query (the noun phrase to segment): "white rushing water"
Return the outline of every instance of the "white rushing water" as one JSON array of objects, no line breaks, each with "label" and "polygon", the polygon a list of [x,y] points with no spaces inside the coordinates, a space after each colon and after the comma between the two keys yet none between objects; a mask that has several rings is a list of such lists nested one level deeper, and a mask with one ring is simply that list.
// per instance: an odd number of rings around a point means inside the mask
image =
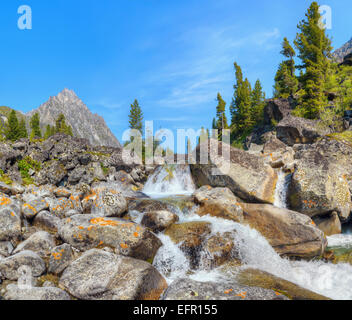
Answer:
[{"label": "white rushing water", "polygon": [[153,198],[164,197],[171,195],[188,195],[192,194],[195,190],[195,186],[191,174],[189,165],[166,165],[164,166],[159,166],[155,171],[149,178],[143,190],[144,193]]},{"label": "white rushing water", "polygon": [[352,248],[352,235],[350,234],[338,234],[331,236],[327,237],[328,243],[328,247],[332,248],[335,247],[342,247],[348,249],[348,248]]},{"label": "white rushing water", "polygon": [[281,170],[279,170],[278,173],[278,179],[275,191],[275,199],[274,204],[276,207],[283,208],[287,208],[287,197],[288,189],[291,179],[292,175],[288,174]]},{"label": "white rushing water", "polygon": [[[320,261],[292,261],[280,257],[263,236],[258,232],[248,226],[239,224],[232,221],[209,216],[201,217],[195,214],[196,206],[193,211],[186,213],[179,211],[179,223],[200,221],[211,223],[211,234],[207,237],[227,233],[231,233],[236,245],[236,249],[243,263],[242,269],[249,267],[264,271],[294,283],[300,286],[333,299],[352,300],[352,265],[343,263],[335,264]],[[179,277],[187,277],[200,282],[212,281],[224,283],[233,281],[239,269],[233,269],[233,273],[220,269],[209,270],[201,264],[199,270],[192,270],[189,261],[180,248],[180,244],[176,245],[169,237],[163,234],[158,234],[163,244],[159,250],[154,260],[153,264],[164,276],[169,284]],[[149,180],[144,191],[150,194],[163,194],[167,196],[183,193],[190,193],[194,189],[189,170],[177,169],[173,179],[164,180],[166,175],[163,168],[159,168]],[[341,246],[352,245],[352,236],[340,236],[328,237],[329,246]],[[284,193],[287,177],[282,174],[277,194],[279,195],[277,205],[284,205]],[[141,219],[137,212],[134,215],[136,219]],[[212,258],[206,256],[207,260]]]}]

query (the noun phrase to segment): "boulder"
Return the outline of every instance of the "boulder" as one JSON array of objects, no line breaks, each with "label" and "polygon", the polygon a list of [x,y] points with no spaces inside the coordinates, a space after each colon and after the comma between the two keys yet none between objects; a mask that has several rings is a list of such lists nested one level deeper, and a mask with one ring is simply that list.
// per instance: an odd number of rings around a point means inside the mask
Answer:
[{"label": "boulder", "polygon": [[51,157],[52,160],[45,162],[44,166],[43,167],[38,173],[35,178],[36,183],[42,185],[47,184],[51,184],[57,186],[67,177],[67,171],[64,166],[60,161],[55,160],[53,160],[58,158],[54,157]]},{"label": "boulder", "polygon": [[32,251],[23,251],[4,259],[0,260],[0,273],[4,279],[16,281],[20,276],[18,269],[23,266],[28,267],[31,272],[32,276],[37,277],[41,276],[46,270],[46,266],[44,261],[39,255]]},{"label": "boulder", "polygon": [[163,231],[179,220],[178,216],[175,214],[171,212],[164,210],[162,211],[158,211],[148,212],[144,214],[141,223],[144,226],[151,229],[154,232],[161,232]]},{"label": "boulder", "polygon": [[66,188],[62,187],[59,187],[54,190],[54,194],[57,198],[61,198],[63,197],[68,198],[72,195],[72,191]]},{"label": "boulder", "polygon": [[320,137],[330,133],[330,130],[322,129],[317,120],[311,120],[299,117],[295,117],[290,115],[286,117],[276,126],[277,138],[289,146],[292,146],[296,144],[311,144],[317,141]]},{"label": "boulder", "polygon": [[289,206],[294,210],[305,214],[311,217],[322,215],[335,211],[338,213],[342,221],[348,220],[352,208],[351,197],[349,182],[352,178],[352,166],[350,161],[352,154],[352,148],[346,144],[332,139],[325,138],[312,145],[301,145],[296,147],[295,154],[296,169],[292,177],[292,180],[289,186],[288,198]]},{"label": "boulder", "polygon": [[253,287],[259,287],[267,289],[271,289],[281,293],[288,297],[292,300],[332,300],[328,298],[304,288],[286,280],[279,278],[273,275],[263,271],[255,269],[245,269],[240,271],[236,279],[240,284]]},{"label": "boulder", "polygon": [[341,227],[341,223],[337,213],[336,212],[332,212],[332,213],[322,217],[317,217],[313,219],[318,228],[322,231],[323,231],[326,236],[332,236],[330,235],[340,234],[342,229]]},{"label": "boulder", "polygon": [[185,278],[176,280],[171,284],[165,292],[162,299],[165,300],[288,300],[287,297],[273,290],[255,287],[243,286],[233,283],[198,282]]},{"label": "boulder", "polygon": [[22,288],[15,284],[9,284],[6,289],[5,300],[22,300],[37,301],[35,300],[42,301],[53,301],[55,300],[60,301],[71,300],[69,294],[62,290],[58,288],[54,287],[36,287]]},{"label": "boulder", "polygon": [[205,215],[209,215],[226,219],[232,220],[236,222],[241,222],[243,219],[243,211],[240,205],[239,206],[239,201],[228,188],[213,188],[209,186],[203,186],[194,193],[193,195],[195,203],[199,205],[199,209],[197,210],[197,214],[201,216]]},{"label": "boulder", "polygon": [[[192,176],[197,186],[209,185],[215,187],[229,188],[235,195],[244,200],[249,202],[270,203],[274,203],[274,196],[277,179],[277,175],[275,171],[261,156],[249,153],[243,150],[237,149],[211,139],[209,144],[205,143],[198,145],[196,150],[198,163],[191,165]],[[210,156],[211,162],[207,164],[199,164],[199,155],[202,150],[207,150]],[[230,162],[221,155],[221,149],[224,155],[230,155]]]},{"label": "boulder", "polygon": [[308,216],[292,211],[285,209],[263,204],[241,204],[244,211],[244,222],[261,233],[267,239],[270,244],[280,255],[309,259],[322,255],[326,247],[327,242],[322,231],[319,230]]},{"label": "boulder", "polygon": [[123,255],[145,260],[152,259],[161,245],[161,241],[148,229],[132,222],[116,218],[106,218],[94,215],[76,215],[62,221],[59,228],[59,235],[65,242],[81,250],[85,250],[101,246],[108,246],[114,248]]},{"label": "boulder", "polygon": [[0,196],[0,241],[5,241],[14,239],[14,240],[18,239],[21,235],[21,221],[20,210],[18,204],[12,199],[5,196]]},{"label": "boulder", "polygon": [[34,200],[33,200],[28,203],[24,203],[22,206],[22,213],[27,219],[31,219],[35,217],[41,211],[49,209],[49,203],[43,198],[39,198]]},{"label": "boulder", "polygon": [[292,110],[293,101],[289,100],[291,99],[286,99],[283,98],[279,99],[270,99],[266,100],[266,104],[264,108],[264,123],[267,125],[274,125],[278,123],[283,119],[291,114]]},{"label": "boulder", "polygon": [[19,244],[14,251],[14,254],[18,253],[22,251],[29,250],[37,253],[40,257],[44,258],[49,256],[51,251],[55,246],[55,240],[53,236],[47,232],[43,231],[40,231],[35,233],[26,240]]},{"label": "boulder", "polygon": [[73,254],[71,246],[67,244],[63,244],[52,249],[51,253],[48,267],[48,271],[49,273],[57,275],[62,273],[65,269],[71,262],[73,259]]},{"label": "boulder", "polygon": [[0,255],[4,257],[7,257],[11,255],[14,249],[14,247],[11,241],[0,241]]},{"label": "boulder", "polygon": [[70,264],[63,273],[60,279],[59,285],[75,297],[79,299],[90,300],[158,300],[160,296],[167,287],[166,281],[152,265],[144,261],[122,256],[96,249],[93,249],[86,252],[79,258]]}]

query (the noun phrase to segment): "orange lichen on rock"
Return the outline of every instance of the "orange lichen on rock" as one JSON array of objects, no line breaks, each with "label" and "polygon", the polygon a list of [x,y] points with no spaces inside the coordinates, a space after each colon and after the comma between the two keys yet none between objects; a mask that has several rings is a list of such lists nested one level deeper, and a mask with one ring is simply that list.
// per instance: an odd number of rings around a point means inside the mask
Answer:
[{"label": "orange lichen on rock", "polygon": [[234,289],[228,289],[230,290],[225,290],[224,293],[227,294],[231,293],[233,290]]},{"label": "orange lichen on rock", "polygon": [[26,203],[25,205],[24,203],[24,207],[25,207],[31,210],[35,213],[36,211],[36,209],[32,206]]},{"label": "orange lichen on rock", "polygon": [[128,248],[128,245],[124,243],[122,243],[120,244],[121,248],[126,249]]},{"label": "orange lichen on rock", "polygon": [[93,224],[101,226],[116,226],[118,225],[118,221],[108,220],[102,217],[98,217],[100,218],[94,218],[90,220],[90,223]]},{"label": "orange lichen on rock", "polygon": [[11,203],[11,200],[8,198],[4,197],[0,197],[0,205],[2,206],[7,205]]},{"label": "orange lichen on rock", "polygon": [[247,295],[247,292],[242,292],[238,294],[235,295],[241,297],[243,299],[245,299]]},{"label": "orange lichen on rock", "polygon": [[60,260],[62,257],[62,253],[56,252],[58,253],[55,252],[51,254],[53,255],[51,256],[53,256],[55,260]]}]

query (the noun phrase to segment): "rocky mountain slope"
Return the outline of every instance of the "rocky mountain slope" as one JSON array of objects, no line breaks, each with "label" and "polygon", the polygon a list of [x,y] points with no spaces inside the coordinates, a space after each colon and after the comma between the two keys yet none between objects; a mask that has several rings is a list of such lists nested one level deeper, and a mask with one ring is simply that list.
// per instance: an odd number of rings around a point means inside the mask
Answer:
[{"label": "rocky mountain slope", "polygon": [[344,57],[351,53],[352,51],[352,37],[351,40],[350,40],[340,48],[336,50],[333,54],[333,56],[336,60],[337,62],[342,63],[344,59]]},{"label": "rocky mountain slope", "polygon": [[37,112],[40,114],[41,121],[44,126],[48,124],[54,125],[58,115],[62,113],[66,116],[66,121],[72,128],[74,136],[87,139],[93,145],[99,146],[120,147],[120,143],[108,127],[102,117],[96,114],[93,114],[83,102],[72,90],[65,89],[56,96],[52,97],[38,108],[29,112],[27,116],[31,116]]}]

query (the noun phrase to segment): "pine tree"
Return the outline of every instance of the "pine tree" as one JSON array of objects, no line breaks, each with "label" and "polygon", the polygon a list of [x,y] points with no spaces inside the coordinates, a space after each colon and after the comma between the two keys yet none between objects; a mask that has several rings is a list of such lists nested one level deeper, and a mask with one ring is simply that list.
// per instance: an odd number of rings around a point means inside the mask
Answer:
[{"label": "pine tree", "polygon": [[71,126],[70,126],[66,124],[66,120],[64,114],[60,114],[56,120],[55,133],[63,133],[67,135],[73,136],[72,130]]},{"label": "pine tree", "polygon": [[228,129],[228,124],[226,114],[226,103],[222,98],[221,94],[219,93],[218,92],[217,98],[218,104],[216,108],[216,114],[217,118],[216,123],[216,127],[219,131],[219,138],[221,141],[222,137],[222,130],[227,129]]},{"label": "pine tree", "polygon": [[19,124],[18,135],[18,139],[24,138],[28,138],[28,134],[25,121],[26,120],[22,119],[21,120]]},{"label": "pine tree", "polygon": [[265,98],[265,94],[262,87],[260,80],[258,79],[255,84],[254,88],[251,94],[251,104],[252,102],[251,109],[251,114],[250,116],[255,126],[259,124],[263,121],[264,117]]},{"label": "pine tree", "polygon": [[298,68],[306,71],[300,79],[304,94],[302,96],[300,103],[299,112],[305,117],[313,119],[318,117],[320,111],[324,106],[326,102],[324,95],[324,84],[327,72],[329,70],[330,64],[329,58],[331,57],[331,41],[326,34],[325,29],[321,27],[321,15],[319,11],[319,6],[317,2],[313,2],[306,13],[306,19],[301,21],[298,26],[299,32],[296,37],[295,44],[299,52],[298,56],[302,63]]},{"label": "pine tree", "polygon": [[10,113],[8,120],[8,125],[6,131],[6,139],[8,140],[15,141],[18,139],[19,135],[19,125],[17,116],[15,111],[13,109]]},{"label": "pine tree", "polygon": [[288,38],[284,38],[282,45],[282,49],[281,54],[285,56],[288,60],[283,61],[279,66],[278,70],[275,77],[274,94],[274,98],[287,98],[297,92],[298,86],[298,82],[297,78],[295,74],[295,65],[294,58],[296,54],[294,50],[287,39]]},{"label": "pine tree", "polygon": [[35,113],[31,118],[30,120],[31,136],[32,139],[36,137],[37,137],[41,138],[42,136],[40,126],[40,118],[39,113]]},{"label": "pine tree", "polygon": [[142,135],[143,121],[143,114],[138,102],[137,98],[131,106],[130,110],[129,119],[130,129],[132,129],[139,130],[141,133]]},{"label": "pine tree", "polygon": [[44,133],[44,138],[47,139],[51,136],[52,136],[52,128],[49,124],[48,126],[47,124],[45,134]]}]

